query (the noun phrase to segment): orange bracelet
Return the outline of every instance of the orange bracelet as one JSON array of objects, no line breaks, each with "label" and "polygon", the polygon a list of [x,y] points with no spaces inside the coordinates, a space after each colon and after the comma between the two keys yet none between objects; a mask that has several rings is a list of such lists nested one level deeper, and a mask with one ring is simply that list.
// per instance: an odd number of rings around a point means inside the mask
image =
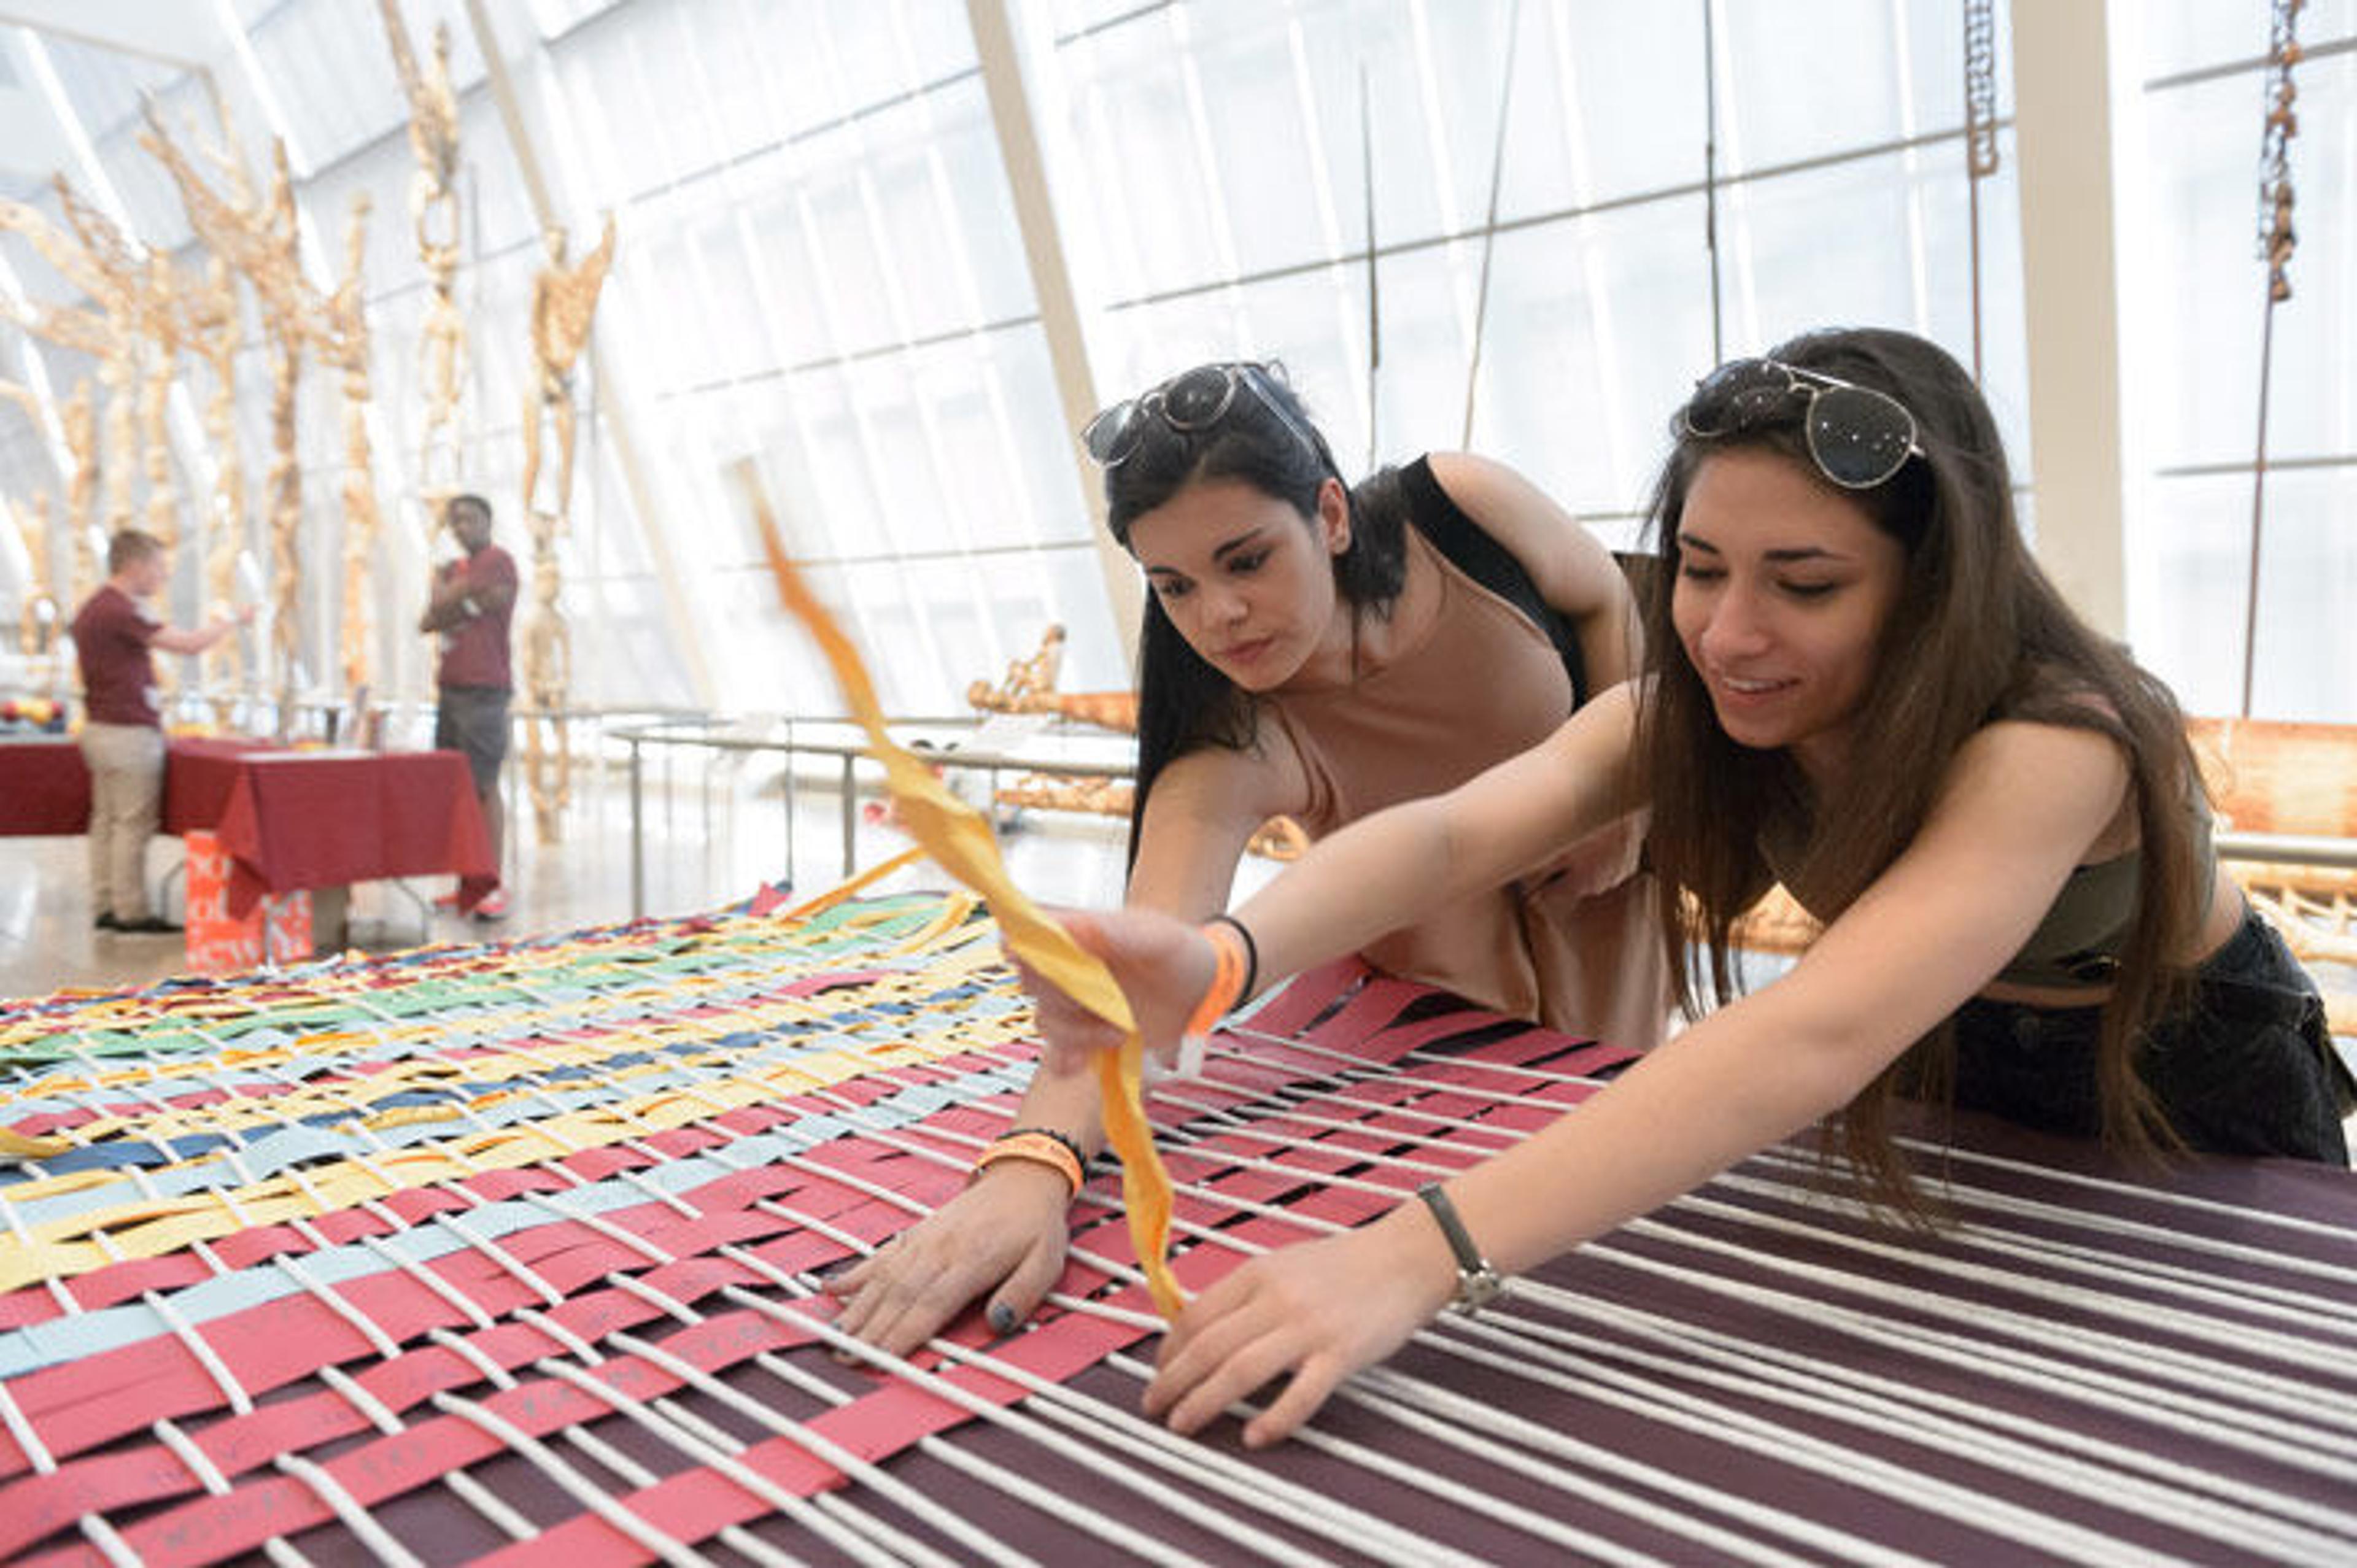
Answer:
[{"label": "orange bracelet", "polygon": [[1242,940],[1228,921],[1217,920],[1198,928],[1214,950],[1215,968],[1210,985],[1185,1026],[1174,1070],[1177,1077],[1194,1078],[1201,1076],[1210,1034],[1225,1014],[1238,1003],[1247,981],[1247,957]]},{"label": "orange bracelet", "polygon": [[1043,1133],[1024,1132],[1006,1135],[987,1145],[974,1162],[972,1174],[977,1175],[993,1164],[1005,1159],[1017,1159],[1050,1166],[1065,1176],[1071,1194],[1076,1195],[1085,1182],[1081,1162],[1064,1143]]}]

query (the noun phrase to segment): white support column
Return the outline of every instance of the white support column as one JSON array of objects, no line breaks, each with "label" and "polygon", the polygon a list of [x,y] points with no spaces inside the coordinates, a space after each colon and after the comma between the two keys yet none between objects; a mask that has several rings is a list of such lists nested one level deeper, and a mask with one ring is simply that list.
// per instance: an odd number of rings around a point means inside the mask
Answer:
[{"label": "white support column", "polygon": [[2017,139],[2037,554],[2073,607],[2101,631],[2126,637],[2121,338],[2109,32],[2105,0],[2029,0],[2011,6]]},{"label": "white support column", "polygon": [[[1077,479],[1090,516],[1102,521],[1102,490],[1098,469],[1078,440],[1078,432],[1101,406],[1082,331],[1080,307],[1065,255],[1018,46],[1006,0],[968,0],[967,8],[1004,166],[1006,170],[1071,444]],[[1143,609],[1143,593],[1135,564],[1101,526],[1092,531],[1113,614],[1126,656],[1134,660]]]}]

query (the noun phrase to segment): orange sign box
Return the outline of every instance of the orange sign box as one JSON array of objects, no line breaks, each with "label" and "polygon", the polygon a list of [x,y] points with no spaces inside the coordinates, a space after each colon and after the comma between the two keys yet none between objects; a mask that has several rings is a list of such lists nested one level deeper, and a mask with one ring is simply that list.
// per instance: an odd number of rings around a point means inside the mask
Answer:
[{"label": "orange sign box", "polygon": [[242,919],[229,914],[231,859],[213,832],[195,830],[185,835],[187,891],[186,950],[189,971],[201,974],[224,974],[307,958],[313,952],[311,897],[307,889],[264,897]]}]

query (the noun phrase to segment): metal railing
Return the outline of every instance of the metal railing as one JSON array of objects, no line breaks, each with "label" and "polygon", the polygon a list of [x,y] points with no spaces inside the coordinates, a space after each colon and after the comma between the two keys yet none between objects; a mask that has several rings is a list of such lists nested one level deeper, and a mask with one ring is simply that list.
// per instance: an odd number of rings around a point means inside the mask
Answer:
[{"label": "metal railing", "polygon": [[[801,786],[794,758],[809,757],[834,758],[840,806],[840,873],[845,879],[856,870],[856,832],[860,799],[859,769],[869,749],[864,734],[850,718],[780,719],[770,733],[747,733],[740,721],[683,719],[608,731],[608,736],[628,746],[632,918],[645,914],[645,752],[655,747],[695,748],[727,754],[775,754],[784,757],[782,803],[787,881],[794,877],[796,845],[794,818]],[[913,747],[931,743],[920,754],[927,764],[940,769],[981,772],[986,779],[987,799],[996,799],[999,774],[1009,771],[1075,778],[1135,778],[1135,742],[1128,736],[1049,725],[1011,745],[974,743],[990,739],[975,718],[893,720],[888,725],[897,742]]]}]

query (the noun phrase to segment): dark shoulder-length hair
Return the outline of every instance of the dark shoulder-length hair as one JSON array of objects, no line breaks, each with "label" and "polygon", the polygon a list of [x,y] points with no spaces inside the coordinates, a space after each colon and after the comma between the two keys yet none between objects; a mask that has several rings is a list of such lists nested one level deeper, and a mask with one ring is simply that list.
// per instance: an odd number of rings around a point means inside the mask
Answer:
[{"label": "dark shoulder-length hair", "polygon": [[[1203,429],[1181,430],[1148,414],[1134,450],[1103,471],[1108,528],[1126,550],[1134,522],[1200,481],[1243,482],[1298,511],[1306,527],[1315,526],[1319,486],[1340,474],[1329,446],[1278,365],[1230,366],[1242,378],[1224,414]],[[1254,700],[1194,651],[1149,591],[1145,604],[1138,664],[1138,754],[1127,855],[1134,867],[1147,800],[1160,771],[1177,757],[1207,746],[1248,750],[1257,737]],[[1406,502],[1394,469],[1384,468],[1349,492],[1351,529],[1349,546],[1332,560],[1338,592],[1357,610],[1386,615],[1405,582]]]},{"label": "dark shoulder-length hair", "polygon": [[[2205,908],[2190,803],[2201,785],[2175,701],[2163,685],[2075,615],[2031,557],[2018,525],[2006,456],[1991,413],[1968,373],[1938,346],[1897,330],[1842,329],[1810,333],[1772,349],[1770,358],[1888,393],[1914,415],[1920,453],[1884,484],[1851,494],[1906,551],[1904,584],[1883,630],[1873,676],[1854,725],[1850,763],[1832,799],[1813,800],[1789,755],[1738,746],[1717,724],[1708,693],[1681,647],[1672,619],[1683,509],[1698,469],[1713,452],[1736,445],[1772,448],[1813,471],[1794,394],[1789,416],[1766,418],[1712,440],[1673,430],[1677,444],[1658,481],[1651,510],[1655,564],[1645,630],[1657,666],[1638,742],[1652,802],[1651,864],[1684,896],[1661,901],[1680,1000],[1688,1012],[1733,997],[1732,927],[1774,880],[1760,841],[1775,818],[1811,827],[1796,878],[1813,913],[1830,922],[1902,853],[1919,832],[1959,749],[1983,725],[2007,717],[2091,729],[2112,738],[2128,762],[2141,843],[2141,894],[2104,1014],[2097,1070],[2104,1137],[2115,1145],[2145,1151],[2177,1140],[2134,1068],[2141,1031],[2182,1000],[2186,977],[2172,959],[2190,948]],[[1943,1026],[1859,1093],[1838,1119],[1841,1151],[1875,1196],[1912,1215],[1921,1210],[1888,1125],[1895,1093],[1944,1093],[1953,1082],[1953,1037]]]}]

